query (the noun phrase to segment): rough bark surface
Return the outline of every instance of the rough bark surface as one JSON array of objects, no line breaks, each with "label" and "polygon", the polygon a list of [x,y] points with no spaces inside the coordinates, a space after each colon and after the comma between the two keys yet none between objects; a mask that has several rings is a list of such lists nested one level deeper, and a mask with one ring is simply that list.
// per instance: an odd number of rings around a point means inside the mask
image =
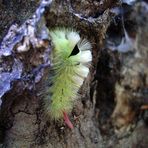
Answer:
[{"label": "rough bark surface", "polygon": [[0,0],[0,42],[4,36],[7,32],[10,26],[15,23],[19,24],[19,25],[23,23],[27,18],[32,16],[32,15],[35,11],[37,7],[39,4],[39,0],[32,1],[30,0],[10,0],[12,1],[4,0]]},{"label": "rough bark surface", "polygon": [[[70,117],[74,125],[74,130],[68,129],[63,122],[57,122],[51,121],[45,117],[42,104],[42,98],[40,94],[40,89],[43,88],[42,83],[48,76],[48,67],[40,68],[39,65],[45,64],[44,58],[50,53],[46,48],[51,46],[50,42],[46,40],[37,44],[33,45],[33,43],[29,46],[26,42],[30,36],[24,37],[13,47],[14,55],[2,56],[0,60],[1,72],[5,71],[9,72],[13,71],[12,66],[16,59],[22,62],[23,66],[22,74],[20,79],[11,82],[11,89],[4,94],[2,98],[2,102],[0,114],[0,137],[1,147],[6,148],[93,148],[108,148],[112,147],[117,148],[132,148],[146,148],[148,145],[148,135],[147,122],[147,111],[141,111],[141,106],[146,104],[148,96],[148,76],[147,63],[148,53],[147,49],[148,33],[148,28],[143,21],[148,22],[148,19],[143,11],[144,6],[140,3],[137,3],[133,6],[132,11],[128,11],[129,15],[125,20],[126,29],[129,28],[137,29],[128,33],[132,36],[138,36],[137,44],[137,48],[125,53],[110,50],[109,48],[105,48],[106,43],[105,40],[106,36],[110,36],[114,40],[118,38],[113,32],[120,33],[121,37],[123,35],[120,31],[123,22],[120,20],[119,26],[113,26],[113,17],[115,20],[115,14],[112,9],[118,7],[120,3],[118,1],[110,0],[92,1],[94,0],[67,0],[63,1],[57,0],[53,0],[49,8],[47,6],[44,16],[45,20],[38,26],[40,31],[42,23],[46,24],[47,28],[51,29],[58,26],[73,28],[77,29],[81,34],[91,42],[93,47],[92,52],[93,57],[92,66],[90,69],[90,73],[80,90],[81,96],[77,101]],[[30,14],[34,10],[29,7],[22,9],[22,4],[15,2],[10,5],[15,8],[15,4],[21,10],[20,15],[24,17],[22,21],[27,19]],[[26,45],[23,52],[17,52],[20,45]],[[7,25],[6,32],[11,24],[15,19],[13,18],[10,24]],[[5,24],[7,20],[1,19],[0,23]],[[15,18],[18,16],[12,8]],[[4,12],[5,7],[4,5],[0,11]],[[25,11],[29,11],[29,15],[24,14]],[[4,1],[0,1],[0,4],[5,5]],[[0,32],[1,37],[6,33]],[[31,36],[32,42],[36,40]],[[31,6],[30,2],[26,3]],[[8,9],[5,13],[9,13]],[[135,16],[140,16],[135,18]]]}]

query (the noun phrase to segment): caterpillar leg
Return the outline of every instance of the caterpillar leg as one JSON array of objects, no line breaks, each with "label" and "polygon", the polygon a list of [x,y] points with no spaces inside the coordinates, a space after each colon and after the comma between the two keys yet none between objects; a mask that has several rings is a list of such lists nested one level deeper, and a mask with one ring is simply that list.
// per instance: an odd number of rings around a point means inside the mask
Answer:
[{"label": "caterpillar leg", "polygon": [[69,119],[69,118],[66,112],[63,111],[64,119],[65,122],[67,126],[71,129],[75,128],[73,126],[73,125]]}]

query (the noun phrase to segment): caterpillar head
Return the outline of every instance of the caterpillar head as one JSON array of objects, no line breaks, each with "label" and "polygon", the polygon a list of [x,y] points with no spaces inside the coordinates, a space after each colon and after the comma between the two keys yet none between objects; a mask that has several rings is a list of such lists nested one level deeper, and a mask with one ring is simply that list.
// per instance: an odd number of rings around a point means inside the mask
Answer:
[{"label": "caterpillar head", "polygon": [[62,61],[68,61],[70,65],[76,65],[82,63],[87,63],[91,61],[92,60],[92,56],[90,51],[91,47],[90,43],[87,40],[83,39],[83,40],[81,39],[79,34],[76,32],[72,30],[61,29],[57,29],[50,32],[50,35],[54,44],[54,55],[59,58],[64,60]]},{"label": "caterpillar head", "polygon": [[[86,66],[88,62],[90,62],[92,59],[91,51],[91,46],[89,42],[87,40],[83,39],[83,40],[81,39],[79,34],[75,31],[67,29],[57,29],[50,32],[50,35],[52,39],[53,45],[54,43],[53,57],[53,61],[54,69],[58,70],[57,71],[62,68],[63,69],[68,70],[64,73],[68,76],[72,77],[73,81],[75,81],[76,85],[79,87],[83,84],[84,78],[86,78],[89,72],[89,68]],[[70,68],[66,69],[68,68],[66,67],[72,67]]]}]

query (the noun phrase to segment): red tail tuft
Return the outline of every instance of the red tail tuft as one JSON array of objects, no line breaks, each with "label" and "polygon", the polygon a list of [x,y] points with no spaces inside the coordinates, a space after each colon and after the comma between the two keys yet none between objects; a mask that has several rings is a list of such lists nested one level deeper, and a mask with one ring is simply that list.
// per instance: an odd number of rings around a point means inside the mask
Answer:
[{"label": "red tail tuft", "polygon": [[65,122],[67,126],[71,129],[75,128],[73,126],[73,125],[69,119],[69,118],[66,112],[63,111],[64,119]]}]

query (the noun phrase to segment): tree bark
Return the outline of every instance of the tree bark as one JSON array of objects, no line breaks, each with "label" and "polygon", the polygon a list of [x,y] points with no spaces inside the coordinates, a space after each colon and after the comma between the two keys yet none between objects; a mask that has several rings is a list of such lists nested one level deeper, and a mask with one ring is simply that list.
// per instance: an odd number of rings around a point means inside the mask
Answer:
[{"label": "tree bark", "polygon": [[[146,135],[148,131],[145,122],[147,119],[147,111],[141,111],[140,109],[141,105],[145,105],[145,99],[147,96],[145,92],[148,88],[148,77],[147,64],[146,60],[148,56],[147,49],[142,46],[143,44],[141,40],[138,40],[138,48],[131,52],[125,54],[118,51],[113,51],[105,47],[106,44],[105,39],[108,34],[116,29],[110,25],[116,13],[113,13],[113,8],[118,7],[120,2],[111,0],[94,1],[90,0],[84,1],[74,0],[66,0],[64,1],[54,0],[49,7],[46,8],[43,21],[37,25],[39,33],[45,24],[48,29],[51,29],[60,26],[77,29],[82,37],[86,38],[91,42],[93,47],[92,52],[93,58],[92,65],[90,69],[90,73],[80,90],[81,96],[75,104],[74,108],[70,116],[70,118],[74,125],[74,129],[72,130],[68,129],[63,122],[56,122],[46,118],[44,115],[41,93],[42,93],[41,89],[45,89],[43,84],[48,75],[48,67],[40,66],[46,64],[45,59],[50,53],[49,49],[52,49],[52,44],[48,41],[43,39],[42,42],[37,41],[39,46],[33,44],[36,40],[39,34],[33,36],[23,36],[19,43],[15,44],[12,50],[13,54],[1,58],[2,68],[7,71],[10,67],[10,74],[13,70],[12,65],[14,64],[16,59],[21,62],[22,62],[23,68],[20,79],[11,81],[11,89],[3,95],[0,116],[0,133],[1,147],[8,148],[87,148],[98,148],[121,147],[125,148],[130,147],[138,148],[141,147],[146,148],[148,144]],[[140,4],[137,4],[127,20],[127,21],[134,20],[134,16],[139,13]],[[135,24],[141,28],[141,25],[145,26],[141,32],[136,33],[141,37],[143,35],[146,43],[147,39],[147,31],[147,27],[143,24]],[[26,45],[23,52],[18,52],[18,48],[22,45]],[[32,44],[27,48],[26,43],[31,38]],[[33,11],[30,7],[24,11]],[[22,11],[20,12],[26,21],[26,18]],[[134,22],[143,22],[143,20],[138,21],[140,17]],[[18,7],[21,11],[22,9],[18,3]],[[141,57],[136,57],[138,53]],[[18,2],[14,2],[13,6]],[[4,20],[2,23],[6,23]],[[7,62],[7,64],[2,64]]]}]

